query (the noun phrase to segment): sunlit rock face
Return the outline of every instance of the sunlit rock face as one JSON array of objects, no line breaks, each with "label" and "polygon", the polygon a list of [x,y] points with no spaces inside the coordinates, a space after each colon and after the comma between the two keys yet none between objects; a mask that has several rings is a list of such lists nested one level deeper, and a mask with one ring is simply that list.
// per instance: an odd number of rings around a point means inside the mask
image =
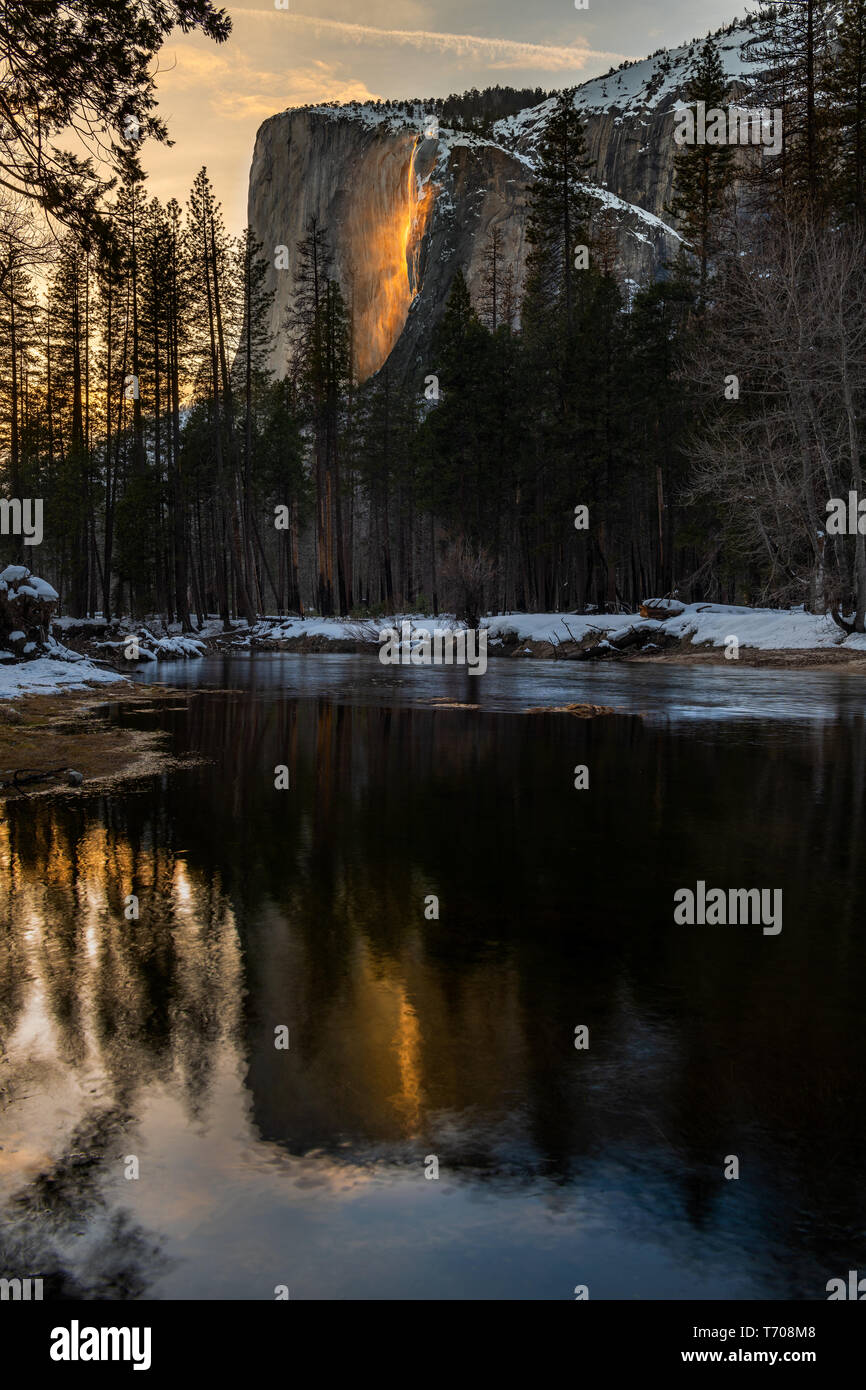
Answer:
[{"label": "sunlit rock face", "polygon": [[[285,312],[291,301],[297,244],[315,215],[329,230],[337,275],[354,308],[356,376],[363,380],[389,360],[398,373],[429,367],[433,329],[444,308],[455,271],[461,267],[475,303],[480,299],[485,252],[494,226],[501,231],[502,264],[511,266],[518,301],[526,273],[527,189],[534,176],[540,145],[555,104],[551,99],[495,124],[492,139],[428,128],[428,116],[417,108],[383,110],[372,106],[317,107],[285,112],[268,120],[258,132],[250,179],[249,221],[272,262],[276,246],[288,247],[288,270],[271,270],[276,294],[273,325],[277,338],[273,367],[283,371],[286,351]],[[696,41],[581,84],[574,99],[583,120],[590,166],[588,190],[595,236],[602,222],[608,245],[613,241],[618,279],[628,287],[648,283],[676,254],[680,243],[669,209],[673,192],[675,115],[700,46]],[[751,34],[746,21],[720,37],[719,52],[732,86],[729,99],[748,102],[752,63],[743,57],[742,44]]]},{"label": "sunlit rock face", "polygon": [[[475,303],[480,301],[485,252],[492,228],[500,228],[503,264],[512,267],[517,301],[525,280],[527,195],[554,102],[549,100],[496,123],[491,140],[444,130],[431,135],[423,112],[356,105],[289,110],[266,121],[258,133],[250,177],[249,220],[271,263],[271,284],[276,292],[272,324],[277,339],[271,366],[283,373],[287,348],[285,321],[297,259],[296,245],[314,215],[329,229],[337,273],[347,298],[354,297],[356,377],[363,380],[387,361],[397,374],[431,370],[432,334],[459,266]],[[574,100],[585,124],[593,231],[614,245],[616,274],[626,291],[655,279],[681,246],[669,208],[673,192],[675,115],[701,44],[695,40],[579,85]],[[719,53],[731,86],[727,100],[748,103],[754,64],[742,51],[752,32],[746,19],[719,36]],[[288,248],[288,270],[273,269],[274,250],[282,244]]]},{"label": "sunlit rock face", "polygon": [[[463,137],[426,135],[423,123],[394,120],[371,129],[361,109],[288,111],[267,121],[258,132],[250,179],[249,221],[271,266],[269,284],[275,291],[271,324],[276,339],[271,367],[284,373],[288,343],[285,318],[292,305],[299,243],[315,216],[328,230],[336,275],[353,310],[355,374],[362,381],[378,370],[398,346],[392,365],[401,372],[426,366],[432,330],[442,311],[456,268],[462,268],[474,297],[480,292],[484,253],[493,226],[501,228],[503,261],[513,263],[518,282],[525,270],[525,221],[527,170],[520,158],[492,144]],[[277,247],[284,247],[285,270],[275,268]]]},{"label": "sunlit rock face", "polygon": [[[284,374],[289,340],[285,320],[292,303],[300,242],[314,217],[327,229],[336,275],[353,310],[355,376],[362,382],[389,360],[397,373],[435,368],[430,359],[432,332],[444,308],[456,269],[463,269],[474,303],[480,299],[485,254],[493,228],[500,229],[502,264],[512,266],[517,300],[525,280],[527,189],[532,177],[533,148],[544,119],[495,142],[443,131],[432,137],[425,134],[423,121],[393,114],[386,122],[371,123],[369,107],[291,110],[268,120],[258,131],[250,178],[248,219],[270,265],[269,286],[275,290],[271,323],[275,344],[271,365],[278,374]],[[615,218],[621,276],[648,281],[677,242],[662,222],[648,222],[639,209],[605,193],[596,198],[598,212],[608,211]]]},{"label": "sunlit rock face", "polygon": [[[277,339],[272,366],[279,372],[284,371],[287,342],[285,319],[291,308],[299,256],[297,243],[305,236],[314,217],[326,229],[334,258],[333,271],[353,312],[355,371],[361,381],[380,368],[399,338],[422,278],[421,251],[436,191],[430,177],[431,162],[421,133],[407,129],[384,138],[358,122],[306,111],[294,111],[273,118],[260,129],[255,147],[249,197],[249,220],[271,266],[271,286],[276,290],[271,325]],[[276,268],[282,259],[288,268]]]}]

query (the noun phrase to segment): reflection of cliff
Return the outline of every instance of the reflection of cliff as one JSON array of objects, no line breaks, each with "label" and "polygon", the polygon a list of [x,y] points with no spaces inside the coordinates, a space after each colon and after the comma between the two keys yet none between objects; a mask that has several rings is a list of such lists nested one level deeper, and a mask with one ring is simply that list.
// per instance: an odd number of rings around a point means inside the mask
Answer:
[{"label": "reflection of cliff", "polygon": [[[335,1159],[436,1152],[451,1168],[577,1182],[608,1163],[639,1177],[648,1210],[682,1207],[695,1227],[712,1223],[725,1190],[717,1179],[718,1155],[738,1151],[751,1162],[750,1220],[768,1203],[815,1249],[836,1248],[854,1205],[864,1123],[856,1103],[863,1059],[857,1021],[864,971],[858,931],[864,904],[855,864],[840,861],[859,810],[866,737],[860,723],[817,731],[810,747],[768,743],[759,765],[747,734],[712,744],[660,733],[629,719],[583,724],[548,718],[213,697],[192,699],[188,716],[157,715],[176,728],[179,751],[190,744],[215,760],[132,796],[7,805],[0,841],[0,1032],[8,1057],[3,1128],[29,1135],[28,1154],[3,1143],[4,1187],[29,1209],[68,1152],[97,1146],[101,1117],[122,1116],[121,1130],[134,1129],[156,1091],[177,1097],[191,1121],[210,1122],[217,1059],[245,1079],[255,1131],[294,1154],[323,1150]],[[674,930],[668,908],[674,887],[698,876],[724,883],[784,883],[787,906],[782,943]],[[592,765],[592,801],[572,790],[571,768]],[[272,768],[288,761],[293,790],[274,791]],[[130,891],[140,896],[141,921],[125,922],[122,901]],[[573,1050],[574,1026],[591,1027],[590,1052]],[[424,896],[440,895],[440,921],[424,919]],[[274,1049],[274,1026],[289,1025],[291,1050]],[[694,817],[693,806],[711,793],[714,817]],[[59,1110],[67,1132],[57,1159]]]}]

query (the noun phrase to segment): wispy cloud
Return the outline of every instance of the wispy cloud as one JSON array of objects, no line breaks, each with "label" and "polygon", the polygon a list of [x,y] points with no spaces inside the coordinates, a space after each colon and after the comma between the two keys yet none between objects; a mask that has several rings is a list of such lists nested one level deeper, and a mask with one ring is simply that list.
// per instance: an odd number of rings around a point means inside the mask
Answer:
[{"label": "wispy cloud", "polygon": [[568,46],[545,45],[501,38],[422,30],[383,29],[371,26],[321,18],[292,12],[246,11],[247,14],[274,14],[283,22],[358,44],[402,45],[485,62],[489,67],[498,69],[519,68],[557,72],[580,70],[598,60],[621,61],[631,55],[592,49],[584,40]]},{"label": "wispy cloud", "polygon": [[220,107],[226,119],[244,121],[249,119],[262,120],[287,107],[335,101],[341,103],[356,101],[363,103],[376,100],[378,95],[370,90],[362,81],[343,77],[328,64],[315,62],[312,67],[291,69],[279,75],[279,83],[273,82],[273,96],[266,88],[254,93],[249,91],[227,92],[220,98]]},{"label": "wispy cloud", "polygon": [[375,100],[377,95],[361,80],[343,75],[334,64],[314,59],[308,65],[269,71],[250,63],[243,54],[233,54],[230,58],[221,51],[196,49],[189,45],[179,45],[156,78],[170,99],[174,94],[194,92],[212,113],[232,121],[261,120],[288,106],[329,101],[347,102]]}]

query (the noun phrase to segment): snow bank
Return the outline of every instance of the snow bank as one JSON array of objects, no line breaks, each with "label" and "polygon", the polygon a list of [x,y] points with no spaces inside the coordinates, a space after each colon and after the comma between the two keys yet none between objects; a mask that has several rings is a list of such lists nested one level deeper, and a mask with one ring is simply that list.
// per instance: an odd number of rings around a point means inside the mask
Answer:
[{"label": "snow bank", "polygon": [[164,660],[202,658],[208,649],[203,640],[186,635],[155,636],[148,628],[142,627],[130,631],[116,639],[111,639],[96,643],[96,650],[111,652],[115,656],[120,655],[131,662],[146,662]]},{"label": "snow bank", "polygon": [[866,635],[845,636],[829,616],[806,613],[802,608],[786,610],[764,609],[711,604],[691,604],[680,615],[661,622],[631,614],[582,615],[560,614],[507,615],[482,620],[482,626],[487,626],[491,645],[504,640],[579,641],[594,631],[609,637],[633,626],[647,630],[647,641],[658,630],[698,645],[708,643],[721,648],[732,635],[741,645],[764,650],[811,650],[844,645],[850,649],[866,649]]},{"label": "snow bank", "polygon": [[94,685],[116,682],[127,678],[97,666],[86,659],[79,659],[74,662],[54,656],[37,658],[28,662],[0,665],[0,700],[8,700],[28,694],[50,694],[65,690],[85,690]]},{"label": "snow bank", "polygon": [[[769,650],[799,650],[824,649],[842,645],[849,649],[866,651],[866,634],[845,635],[829,616],[809,614],[799,608],[786,610],[762,609],[704,603],[684,606],[682,613],[663,622],[642,618],[637,614],[510,614],[481,618],[481,628],[487,630],[490,649],[517,641],[558,642],[579,641],[593,633],[609,638],[631,627],[646,629],[648,643],[659,630],[697,645],[708,643],[720,648],[734,635],[741,646]],[[364,621],[333,618],[267,618],[237,637],[233,645],[247,648],[258,639],[279,640],[312,637],[346,641],[377,641],[381,630],[410,622],[413,630],[436,627],[447,630],[458,627],[453,615],[425,616],[397,614]]]},{"label": "snow bank", "polygon": [[52,586],[22,565],[7,565],[0,573],[0,646],[13,651],[16,656],[28,658],[43,647],[44,635],[58,597]]}]

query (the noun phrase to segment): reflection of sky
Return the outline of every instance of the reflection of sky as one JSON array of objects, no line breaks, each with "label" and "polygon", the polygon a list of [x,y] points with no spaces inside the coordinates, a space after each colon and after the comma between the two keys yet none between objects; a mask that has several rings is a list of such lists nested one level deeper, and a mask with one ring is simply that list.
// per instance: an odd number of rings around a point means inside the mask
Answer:
[{"label": "reflection of sky", "polygon": [[[532,725],[448,711],[399,717],[376,704],[410,704],[466,685],[493,708],[538,703],[541,683],[559,700],[587,698],[662,715],[698,702],[703,682],[715,682],[714,717],[733,682],[753,715],[819,681],[827,707],[853,708],[857,680],[833,674],[492,663],[488,674],[386,670],[367,657],[248,657],[190,663],[176,673],[226,686],[252,681],[253,698],[217,697],[157,715],[224,760],[171,774],[123,797],[61,797],[11,805],[0,833],[0,1005],[0,1204],[13,1247],[36,1250],[27,1272],[61,1261],[85,1289],[131,1287],[111,1270],[112,1259],[138,1270],[143,1288],[162,1296],[265,1297],[280,1282],[295,1296],[568,1297],[575,1283],[589,1283],[594,1297],[810,1295],[828,1216],[835,1245],[847,1236],[858,1201],[846,1188],[856,1151],[839,1121],[858,1076],[847,987],[860,959],[859,859],[850,871],[835,845],[791,864],[792,904],[781,939],[674,932],[646,890],[693,879],[693,857],[723,871],[773,863],[811,833],[813,803],[851,827],[850,787],[832,761],[840,745],[855,760],[860,745],[839,726],[740,722],[726,744],[710,723],[644,739],[638,720]],[[584,736],[610,785],[580,822],[568,789],[557,801],[550,777]],[[749,787],[740,825],[723,837],[692,812],[694,791],[727,755],[725,787]],[[269,768],[292,747],[292,795],[275,812]],[[778,742],[775,775],[752,785],[751,740]],[[347,705],[267,698],[313,681]],[[749,1153],[748,1181],[721,1182],[721,1155]],[[431,925],[409,909],[441,890],[443,920]],[[573,1023],[586,1016],[594,1031],[589,1054],[573,1050]],[[484,832],[464,847],[467,801]],[[140,921],[123,919],[128,893],[140,895]],[[287,1024],[289,1051],[273,1048],[273,1025]],[[823,1133],[835,1150],[831,1178],[818,1145]],[[440,1158],[439,1182],[423,1178],[427,1154]],[[138,1182],[122,1175],[129,1154],[142,1165]],[[511,810],[516,767],[525,811]],[[821,886],[833,862],[833,912]],[[816,955],[811,923],[821,920],[821,951]],[[793,798],[789,821],[773,799]]]},{"label": "reflection of sky", "polygon": [[[571,1298],[576,1283],[589,1283],[591,1297],[680,1298],[761,1296],[762,1277],[738,1252],[736,1239],[715,1246],[669,1210],[669,1227],[660,1239],[657,1221],[648,1220],[632,1174],[622,1177],[627,1190],[610,1191],[615,1164],[596,1174],[598,1186],[558,1188],[540,1178],[532,1184],[486,1184],[443,1167],[438,1180],[425,1179],[421,1159],[411,1166],[380,1160],[363,1164],[322,1154],[294,1158],[271,1144],[254,1148],[236,1126],[223,1125],[221,1137],[188,1134],[180,1108],[166,1104],[158,1108],[161,1150],[179,1156],[149,1184],[136,1185],[135,1215],[147,1228],[171,1229],[170,1250],[184,1260],[153,1286],[152,1297],[271,1298],[276,1284],[287,1284],[292,1298]],[[227,1078],[213,1099],[217,1109],[242,1111],[244,1099]],[[176,1194],[170,1213],[158,1195],[169,1183]],[[671,1194],[657,1194],[667,1207]]]}]

